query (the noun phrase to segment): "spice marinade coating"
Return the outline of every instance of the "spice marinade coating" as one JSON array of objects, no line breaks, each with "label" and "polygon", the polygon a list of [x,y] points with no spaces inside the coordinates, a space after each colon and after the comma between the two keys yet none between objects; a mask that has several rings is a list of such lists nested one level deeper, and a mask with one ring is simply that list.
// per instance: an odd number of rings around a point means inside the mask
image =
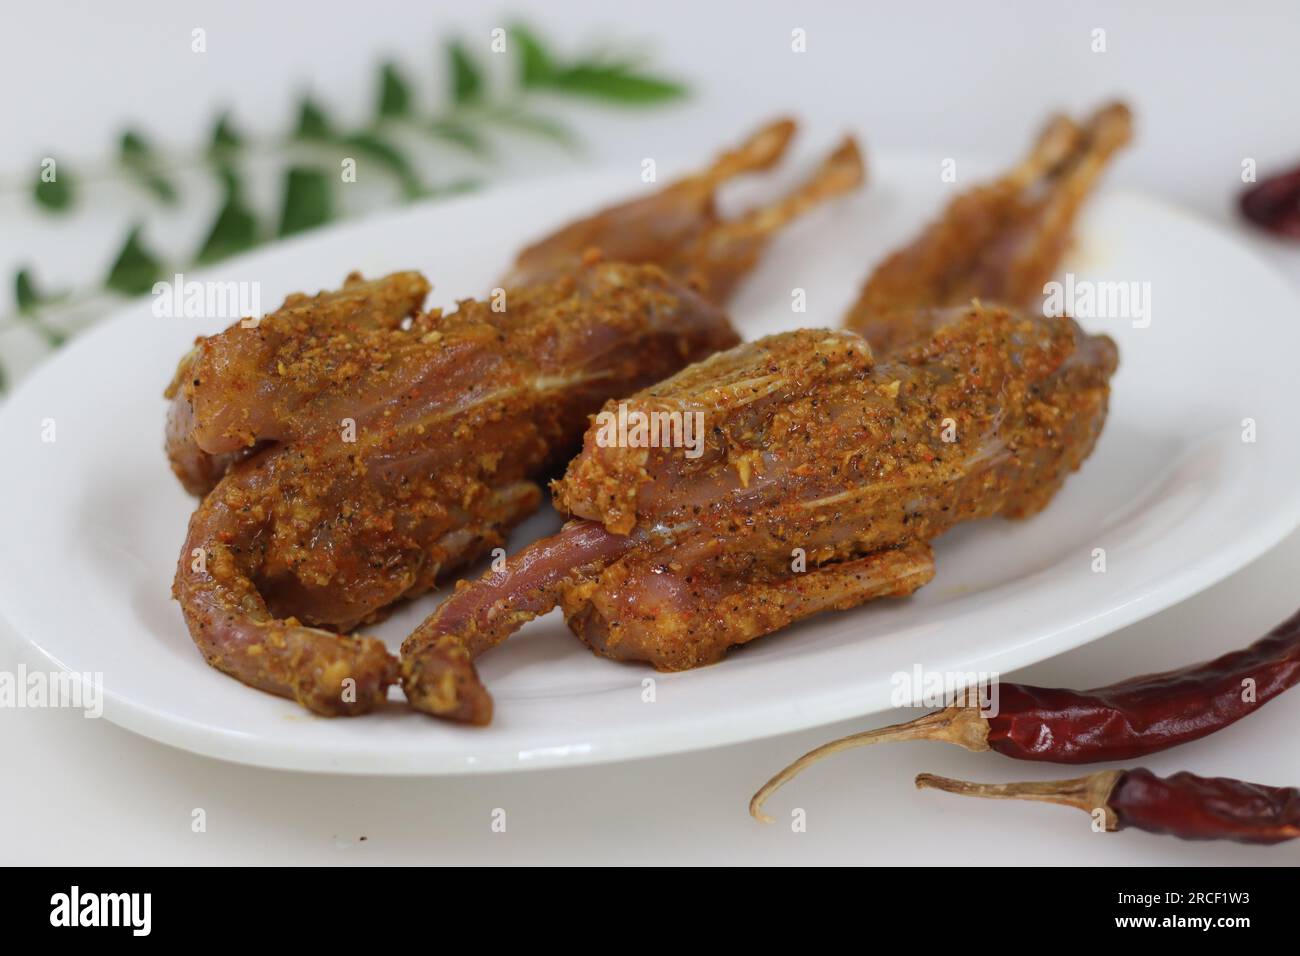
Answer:
[{"label": "spice marinade coating", "polygon": [[[572,275],[593,257],[630,264],[655,264],[717,305],[723,304],[782,227],[817,205],[862,185],[863,163],[854,140],[846,139],[808,178],[784,196],[729,220],[717,212],[716,190],[741,174],[769,169],[783,156],[796,129],[793,120],[781,119],[765,125],[734,149],[724,152],[711,165],[642,198],[607,208],[573,223],[526,248],[500,287],[507,289],[541,286]],[[378,329],[393,330],[418,313],[431,286],[419,272],[401,272],[368,282],[351,275],[342,289],[312,296],[290,295],[280,309],[257,322],[242,321],[222,334],[200,338],[182,361],[165,395],[171,401],[167,426],[167,452],[174,471],[190,493],[205,495],[230,465],[261,445],[294,437],[296,424],[290,415],[304,399],[331,387],[330,368],[305,391],[303,381],[284,378],[278,353],[297,337],[359,334]],[[346,366],[338,371],[344,382],[357,369]]]},{"label": "spice marinade coating", "polygon": [[[641,411],[702,410],[708,427],[702,456],[687,460],[678,449],[599,448],[592,435],[555,490],[558,507],[576,516],[601,521],[610,531],[669,529],[670,548],[645,545],[603,572],[597,582],[567,589],[561,601],[573,630],[602,654],[676,670],[717,661],[728,646],[769,631],[762,617],[819,582],[792,571],[793,548],[803,549],[809,571],[885,549],[928,542],[958,522],[992,515],[1021,518],[1036,514],[1091,451],[1105,418],[1109,379],[1118,361],[1110,339],[1085,336],[1072,321],[1021,316],[1003,309],[977,307],[948,313],[928,340],[877,364],[863,341],[849,334],[810,330],[780,335],[715,356],[642,393],[628,404]],[[905,593],[929,579],[909,579]]]},{"label": "spice marinade coating", "polygon": [[[720,508],[731,524],[716,521],[693,498],[728,490],[705,476],[684,514],[669,514],[672,495],[683,491],[674,469],[688,477],[715,464],[716,452],[693,462],[677,459],[658,483],[667,491],[642,488],[641,465],[653,463],[650,453],[623,455],[622,469],[610,467],[619,452],[594,448],[594,431],[563,482],[555,487],[557,502],[578,516],[599,519],[608,533],[576,524],[514,556],[505,568],[449,598],[403,645],[404,688],[416,706],[447,718],[483,723],[491,718],[491,699],[473,671],[472,658],[501,641],[521,624],[561,602],[571,627],[599,652],[678,669],[716,660],[727,647],[823,610],[848,608],[873,597],[905,594],[926,582],[934,571],[926,540],[964,512],[962,499],[937,503],[938,518],[897,507],[903,486],[882,471],[875,487],[839,497],[850,465],[862,467],[851,451],[840,466],[831,459],[857,396],[841,395],[848,413],[800,431],[781,427],[811,413],[800,402],[819,379],[817,342],[834,350],[836,334],[811,331],[769,339],[687,372],[638,398],[645,411],[709,411],[740,426],[728,433],[727,459],[745,489]],[[1039,296],[1068,243],[1078,210],[1110,159],[1132,134],[1130,110],[1118,103],[1103,107],[1081,124],[1061,115],[1053,118],[1021,164],[998,181],[962,194],[921,236],[877,267],[844,321],[868,341],[839,340],[846,350],[873,362],[934,360],[924,349],[970,348],[974,322],[968,320],[967,339],[940,331],[982,294],[1027,315],[1041,312]],[[831,474],[823,496],[874,527],[879,540],[907,543],[866,553],[868,533],[854,543],[853,523],[833,517],[822,527],[799,526],[815,516],[762,504],[781,519],[756,528],[751,518],[736,520],[738,512],[784,484],[770,485],[769,457],[795,455],[802,444]],[[1059,439],[1073,451],[1071,469],[1089,452],[1104,415],[1104,387],[1099,409],[1095,384],[1065,377],[1082,389],[1079,408],[1062,405],[1063,421],[1088,423],[1079,434]],[[1047,503],[1063,479],[1062,458],[1026,484],[1001,513],[1026,517]],[[1071,322],[1058,327],[1083,344],[1074,362],[1106,380],[1114,366],[1113,342],[1083,337]],[[744,384],[728,383],[726,362],[744,363],[770,345],[772,368],[745,371],[773,393],[744,396]],[[761,436],[767,448],[756,447],[740,406],[777,407],[790,405]],[[895,465],[922,447],[942,463],[947,452],[933,449],[944,422],[940,414],[912,447],[880,450]],[[804,547],[808,570],[792,576],[794,547]],[[997,512],[992,493],[963,517]],[[886,389],[902,389],[906,373],[884,382]],[[980,387],[979,368],[972,362],[969,385]],[[954,482],[975,498],[986,489]],[[812,357],[812,368],[799,369],[800,352]],[[683,399],[696,386],[699,410]],[[923,387],[910,391],[902,402],[915,402]],[[1015,348],[1010,336],[991,350]],[[638,495],[653,506],[638,514]],[[777,356],[797,359],[783,369]],[[980,461],[968,444],[962,453]]]},{"label": "spice marinade coating", "polygon": [[[532,246],[520,260],[534,265],[525,285],[508,285],[504,312],[467,300],[452,315],[418,313],[429,283],[415,272],[367,282],[353,276],[339,292],[292,297],[260,323],[242,323],[200,342],[183,361],[169,391],[168,453],[178,477],[196,494],[212,490],[192,521],[174,586],[193,636],[211,663],[254,686],[298,700],[320,714],[359,714],[381,702],[397,666],[378,640],[333,635],[379,617],[397,600],[413,596],[495,544],[541,501],[537,485],[577,444],[589,412],[610,395],[631,391],[737,340],[717,308],[780,227],[812,207],[861,184],[863,167],[855,145],[847,140],[806,181],[776,201],[730,221],[718,216],[713,193],[734,175],[773,166],[787,147],[794,124],[784,119],[766,127],[706,169],[645,198],[600,212]],[[619,243],[628,222],[656,224],[653,234],[634,249]],[[574,231],[639,262],[611,262],[597,249],[573,245]]]},{"label": "spice marinade coating", "polygon": [[963,192],[910,243],[889,256],[874,269],[844,320],[844,325],[865,336],[879,355],[917,336],[916,323],[926,323],[928,309],[963,306],[973,299],[1040,312],[1045,284],[1051,279],[1072,239],[1074,223],[1082,206],[1115,153],[1129,142],[1132,134],[1132,114],[1122,102],[1102,107],[1080,123],[1063,114],[1051,118],[1024,159],[1003,177]]},{"label": "spice marinade coating", "polygon": [[[211,490],[230,466],[266,444],[291,439],[320,426],[307,413],[313,399],[319,406],[336,379],[346,386],[364,370],[364,352],[352,359],[346,352],[348,338],[369,336],[372,342],[384,342],[383,332],[397,333],[404,321],[417,316],[431,288],[424,276],[409,270],[368,281],[355,273],[347,277],[342,288],[309,296],[298,292],[287,297],[279,309],[257,320],[199,340],[181,361],[164,397],[170,400],[164,445],[173,471],[189,493],[201,496]],[[354,391],[345,387],[335,423],[348,415],[347,402],[355,402]],[[337,358],[343,362],[338,369],[325,364]]]},{"label": "spice marinade coating", "polygon": [[[658,379],[684,363],[736,341],[724,316],[705,301],[678,287],[656,266],[595,265],[574,278],[514,292],[510,310],[494,313],[488,303],[465,301],[449,316],[420,316],[410,329],[293,338],[284,362],[285,374],[311,393],[319,377],[330,380],[290,417],[320,424],[233,465],[192,517],[174,587],[195,641],[211,663],[255,687],[292,696],[317,713],[348,713],[373,707],[396,677],[394,662],[376,639],[345,639],[318,627],[349,631],[398,599],[424,592],[443,574],[503,542],[503,531],[535,509],[541,494],[533,479],[563,460],[593,407],[607,395]],[[338,411],[355,421],[355,442],[340,439]],[[354,700],[343,699],[345,678],[357,681]],[[206,569],[196,570],[192,562],[195,554],[206,554]],[[357,374],[341,381],[339,370],[350,364]]]},{"label": "spice marinade coating", "polygon": [[[1067,476],[1089,454],[1104,421],[1117,352],[1108,337],[1085,335],[1074,322],[978,306],[935,314],[930,336],[877,363],[866,341],[851,332],[808,330],[777,335],[716,355],[625,401],[632,412],[704,412],[706,441],[700,458],[688,459],[679,448],[603,447],[594,427],[554,493],[559,508],[581,519],[449,599],[402,647],[407,682],[455,686],[467,694],[485,696],[468,660],[558,600],[573,630],[600,654],[676,670],[718,661],[726,649],[821,610],[850,607],[874,597],[910,593],[933,574],[928,542],[958,521],[995,515],[1026,518],[1044,507]],[[470,650],[460,662],[449,662],[445,650],[459,641]],[[451,706],[450,716],[491,713],[489,708]],[[805,551],[807,571],[791,570],[795,548]],[[419,657],[432,648],[438,660],[426,670]]]}]

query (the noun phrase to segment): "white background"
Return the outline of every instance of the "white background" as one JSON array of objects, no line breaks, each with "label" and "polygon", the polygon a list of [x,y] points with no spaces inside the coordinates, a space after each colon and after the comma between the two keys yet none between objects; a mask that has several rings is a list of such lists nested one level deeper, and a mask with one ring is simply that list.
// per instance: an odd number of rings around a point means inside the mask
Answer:
[{"label": "white background", "polygon": [[[103,156],[126,121],[138,123],[166,145],[180,149],[204,139],[217,108],[228,107],[249,131],[283,129],[304,85],[343,114],[360,115],[372,99],[374,66],[383,55],[402,61],[432,103],[438,90],[439,41],[452,29],[473,46],[519,11],[563,50],[610,38],[645,44],[659,70],[689,79],[695,95],[683,105],[636,113],[558,106],[589,141],[585,161],[638,163],[642,157],[709,154],[722,135],[782,110],[797,113],[818,143],[852,122],[882,145],[1012,157],[1047,113],[1122,95],[1138,112],[1139,138],[1110,181],[1161,195],[1222,223],[1300,282],[1300,244],[1280,244],[1241,229],[1232,213],[1243,159],[1254,157],[1263,173],[1300,162],[1295,106],[1300,9],[1291,4],[1114,4],[548,3],[537,7],[371,2],[364,3],[55,3],[7,5],[0,35],[0,85],[4,99],[0,175],[23,177],[41,155]],[[786,761],[828,737],[882,723],[879,718],[714,751],[603,767],[447,780],[328,778],[237,767],[177,752],[68,711],[0,711],[0,862],[297,862],[301,863],[450,862],[736,862],[1147,864],[1300,862],[1299,849],[1185,844],[1139,833],[1093,834],[1084,815],[1060,808],[967,801],[910,788],[921,769],[985,780],[1070,776],[1070,769],[1029,765],[927,743],[850,753],[814,769],[775,798],[770,808],[783,822],[796,805],[807,811],[808,833],[755,825],[744,812],[750,791]],[[1016,676],[1042,684],[1084,687],[1209,657],[1251,641],[1295,609],[1300,537],[1293,538],[1222,585],[1154,618]],[[1181,770],[1300,785],[1300,697],[1293,694],[1222,734],[1143,761],[1158,772]],[[20,262],[39,262],[51,282],[74,282],[103,268],[114,254],[123,210],[84,215],[73,241],[11,194],[0,197],[0,262],[6,278]],[[501,177],[542,176],[574,161],[530,152],[503,163]],[[189,36],[196,25],[207,29],[208,53],[193,55]],[[790,32],[807,30],[808,53],[790,53]],[[22,649],[2,647],[0,669],[16,668]],[[191,833],[192,809],[207,811],[207,833]],[[1091,52],[1093,29],[1106,29],[1107,52]],[[489,828],[495,808],[507,810],[506,833]]]}]

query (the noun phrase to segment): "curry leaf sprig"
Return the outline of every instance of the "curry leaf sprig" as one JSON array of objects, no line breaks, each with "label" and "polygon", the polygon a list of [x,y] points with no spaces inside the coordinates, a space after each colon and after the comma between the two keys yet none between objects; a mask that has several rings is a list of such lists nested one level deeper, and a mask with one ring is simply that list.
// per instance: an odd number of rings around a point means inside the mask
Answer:
[{"label": "curry leaf sprig", "polygon": [[[538,98],[585,98],[618,106],[652,106],[685,96],[683,84],[645,72],[637,61],[599,52],[564,60],[527,26],[515,23],[505,31],[503,48],[515,63],[505,89],[494,92],[490,73],[462,40],[450,40],[443,49],[450,103],[432,114],[422,111],[415,91],[399,63],[385,62],[378,69],[376,101],[370,117],[360,124],[341,125],[314,96],[303,95],[293,128],[276,137],[255,141],[243,135],[230,113],[219,115],[203,149],[190,154],[166,154],[143,131],[134,127],[120,134],[111,166],[97,174],[80,175],[75,167],[44,162],[29,192],[38,209],[56,217],[90,201],[92,186],[105,182],[127,182],[159,209],[176,208],[184,202],[182,173],[201,171],[215,179],[220,201],[202,239],[190,253],[168,262],[151,247],[142,221],[132,221],[108,271],[99,281],[78,289],[44,290],[30,264],[17,270],[12,279],[14,313],[0,318],[0,332],[25,323],[54,348],[63,343],[66,334],[48,320],[55,311],[107,297],[144,294],[165,275],[190,267],[210,264],[249,250],[266,241],[307,231],[340,218],[338,162],[347,157],[366,160],[394,185],[398,203],[455,194],[478,186],[476,177],[434,182],[406,146],[415,138],[452,149],[473,162],[490,163],[499,148],[493,136],[499,131],[540,139],[575,152],[581,145],[565,123],[534,108]],[[243,168],[257,157],[276,163],[280,183],[277,209],[256,208]],[[0,392],[6,387],[0,362]]]}]

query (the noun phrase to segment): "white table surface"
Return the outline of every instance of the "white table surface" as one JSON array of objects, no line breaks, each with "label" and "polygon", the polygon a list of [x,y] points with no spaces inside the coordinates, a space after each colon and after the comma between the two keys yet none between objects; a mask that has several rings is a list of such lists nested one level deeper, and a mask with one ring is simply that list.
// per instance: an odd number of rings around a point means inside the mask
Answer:
[{"label": "white table surface", "polygon": [[[1300,863],[1300,849],[1188,844],[1138,833],[1093,834],[1084,815],[1060,808],[972,801],[912,789],[911,778],[922,770],[989,780],[1070,776],[1072,771],[919,743],[848,753],[812,770],[772,800],[777,826],[760,827],[745,814],[749,793],[780,765],[826,738],[887,721],[878,717],[716,750],[607,766],[468,778],[416,780],[299,775],[230,765],[167,748],[69,710],[0,710],[0,863],[951,863],[1129,864]],[[606,3],[547,3],[530,18],[563,45],[605,35],[647,41],[664,70],[690,77],[698,92],[687,105],[633,115],[586,109],[578,117],[594,162],[638,161],[644,155],[709,152],[721,135],[783,108],[805,116],[811,139],[826,141],[846,122],[864,126],[879,143],[1013,156],[1046,112],[1123,95],[1138,109],[1140,139],[1111,180],[1170,198],[1232,229],[1300,283],[1300,246],[1275,244],[1241,230],[1231,215],[1243,158],[1255,158],[1263,171],[1300,160],[1294,108],[1300,12],[1293,4],[1172,4],[1141,12],[1126,4],[904,4],[710,4],[671,2],[622,10]],[[332,102],[366,103],[374,61],[384,52],[414,64],[429,59],[442,26],[478,36],[507,18],[447,4],[430,7],[372,0],[360,16],[353,5],[234,3],[178,5],[152,1],[125,5],[49,3],[7,9],[0,37],[0,83],[7,92],[0,167],[10,174],[47,149],[102,153],[124,120],[142,120],[181,144],[201,137],[218,103],[268,128],[286,121],[295,81],[307,76]],[[1044,685],[1087,686],[1207,658],[1249,642],[1296,609],[1300,534],[1244,570],[1178,607],[1016,676]],[[1142,761],[1159,773],[1183,769],[1277,784],[1300,784],[1300,697],[1292,694],[1218,735]],[[61,240],[12,204],[0,207],[0,264],[13,265]],[[21,645],[0,644],[0,671],[36,663]],[[196,24],[209,30],[209,54],[197,63],[187,44]],[[508,175],[546,175],[545,162],[514,162]],[[788,52],[794,27],[808,30],[808,54]],[[807,812],[807,833],[792,833],[787,814],[796,806]],[[1091,30],[1107,30],[1107,53],[1090,52]],[[206,811],[206,833],[190,830],[195,808]],[[506,810],[506,832],[491,828],[496,809]],[[111,256],[112,234],[102,247],[86,258]]]}]

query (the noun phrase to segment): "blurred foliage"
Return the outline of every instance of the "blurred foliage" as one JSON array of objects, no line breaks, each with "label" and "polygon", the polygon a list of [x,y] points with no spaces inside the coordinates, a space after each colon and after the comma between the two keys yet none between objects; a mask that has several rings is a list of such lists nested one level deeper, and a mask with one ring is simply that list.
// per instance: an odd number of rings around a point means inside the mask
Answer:
[{"label": "blurred foliage", "polygon": [[[122,180],[137,186],[158,208],[174,208],[183,202],[177,170],[202,166],[219,182],[221,201],[201,243],[190,255],[167,260],[150,249],[142,222],[130,223],[112,265],[97,285],[54,293],[41,292],[31,266],[20,268],[13,277],[14,313],[0,318],[0,330],[27,323],[53,348],[62,343],[65,335],[46,320],[49,310],[105,294],[128,296],[144,294],[164,275],[243,253],[275,238],[298,234],[335,220],[341,213],[336,193],[341,184],[340,159],[367,159],[395,184],[399,202],[456,194],[479,185],[476,179],[428,183],[402,143],[402,134],[413,132],[483,163],[492,159],[497,149],[493,135],[496,129],[532,137],[569,150],[578,149],[577,138],[561,120],[534,110],[537,97],[578,98],[618,107],[643,107],[672,101],[687,94],[683,84],[646,71],[643,64],[599,51],[566,60],[523,23],[514,23],[501,39],[514,62],[507,89],[492,95],[488,73],[461,40],[449,41],[441,53],[451,103],[432,115],[421,111],[416,93],[399,63],[385,62],[378,67],[375,105],[370,118],[354,127],[341,127],[311,95],[301,96],[293,129],[258,145],[281,165],[279,210],[258,210],[250,201],[242,170],[253,147],[227,112],[216,118],[206,147],[196,156],[164,155],[141,129],[129,128],[120,135],[112,167],[102,177],[79,176],[62,162],[44,161],[30,192],[38,210],[60,216],[92,200],[91,182]],[[4,368],[0,362],[0,392],[5,388]]]}]

